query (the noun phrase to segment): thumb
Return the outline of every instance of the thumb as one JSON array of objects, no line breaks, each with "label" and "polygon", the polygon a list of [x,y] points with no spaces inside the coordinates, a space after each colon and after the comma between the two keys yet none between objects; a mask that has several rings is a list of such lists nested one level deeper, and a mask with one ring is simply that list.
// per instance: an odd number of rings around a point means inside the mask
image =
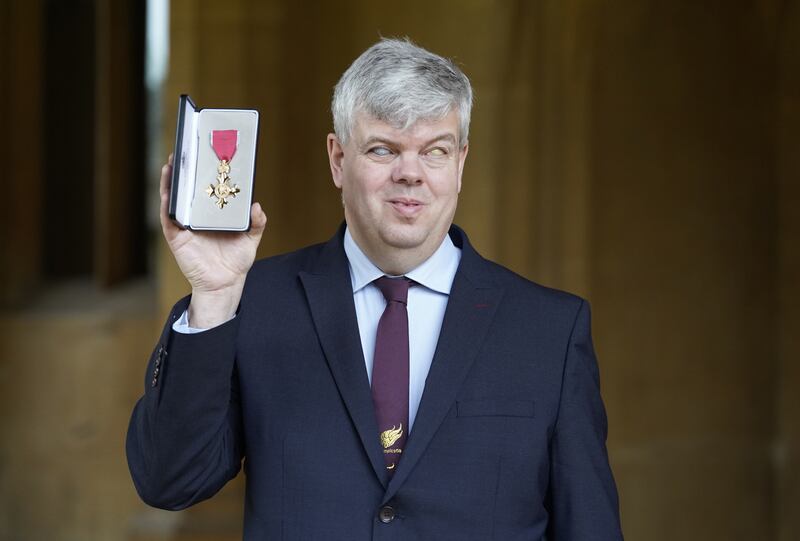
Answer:
[{"label": "thumb", "polygon": [[251,207],[251,227],[247,234],[249,237],[257,242],[259,241],[265,229],[267,221],[267,218],[260,205],[260,203],[256,202]]}]

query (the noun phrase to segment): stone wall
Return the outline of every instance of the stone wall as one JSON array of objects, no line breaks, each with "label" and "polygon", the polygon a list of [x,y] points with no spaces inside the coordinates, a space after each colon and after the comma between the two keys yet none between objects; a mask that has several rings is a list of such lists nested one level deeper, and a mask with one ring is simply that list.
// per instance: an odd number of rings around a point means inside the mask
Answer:
[{"label": "stone wall", "polygon": [[[798,158],[800,154],[800,11],[797,1],[670,3],[642,0],[488,1],[437,3],[409,0],[398,10],[364,0],[313,3],[249,0],[172,0],[170,74],[164,93],[163,159],[169,152],[178,93],[189,93],[200,106],[258,107],[262,118],[256,193],[271,220],[258,254],[266,256],[327,239],[341,219],[341,207],[329,173],[325,149],[331,88],[351,60],[379,36],[408,36],[424,46],[457,59],[471,79],[476,91],[469,155],[457,219],[480,251],[534,280],[579,293],[590,300],[610,426],[609,449],[619,488],[626,537],[642,541],[795,540],[800,534],[800,368],[800,289]],[[150,279],[102,292],[90,284],[45,285],[30,303],[19,293],[35,283],[36,245],[7,260],[4,296],[25,308],[0,312],[0,539],[138,541],[238,539],[241,529],[243,483],[240,477],[212,500],[178,514],[156,511],[139,502],[128,476],[123,447],[128,415],[142,387],[144,365],[167,309],[187,288],[157,231],[152,231],[156,262]],[[0,8],[0,21],[25,21],[33,30],[3,35],[4,43],[36,41],[35,20],[39,2]],[[25,96],[0,72],[0,111],[7,120],[21,114],[8,104],[17,95],[21,110],[35,110],[35,92]],[[16,48],[1,51],[28,81],[41,81],[40,67]],[[37,234],[22,206],[4,215],[22,231],[9,245]],[[22,176],[35,187],[41,173],[34,166]]]}]

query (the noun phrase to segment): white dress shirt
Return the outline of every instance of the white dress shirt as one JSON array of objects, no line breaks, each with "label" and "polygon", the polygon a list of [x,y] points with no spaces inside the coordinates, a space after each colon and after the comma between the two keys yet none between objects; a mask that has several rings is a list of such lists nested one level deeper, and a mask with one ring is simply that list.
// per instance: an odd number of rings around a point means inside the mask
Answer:
[{"label": "white dress shirt", "polygon": [[[409,324],[409,433],[412,429],[437,344],[442,323],[453,281],[461,258],[461,250],[454,245],[448,234],[444,241],[429,259],[405,275],[416,283],[409,289],[407,305]],[[359,331],[368,377],[371,385],[371,380],[377,327],[386,305],[384,296],[373,282],[385,274],[369,260],[355,242],[347,228],[344,238],[344,248],[348,259]]]},{"label": "white dress shirt", "polygon": [[[407,305],[409,324],[409,433],[413,427],[426,380],[437,344],[442,323],[452,285],[461,257],[461,250],[454,245],[448,234],[430,258],[405,275],[416,283],[409,289]],[[348,260],[355,307],[367,375],[371,385],[372,371],[376,337],[378,324],[386,305],[385,299],[374,281],[385,274],[373,264],[358,246],[347,228],[344,237],[344,249]],[[204,331],[189,326],[187,309],[173,324],[173,331],[188,334]]]}]

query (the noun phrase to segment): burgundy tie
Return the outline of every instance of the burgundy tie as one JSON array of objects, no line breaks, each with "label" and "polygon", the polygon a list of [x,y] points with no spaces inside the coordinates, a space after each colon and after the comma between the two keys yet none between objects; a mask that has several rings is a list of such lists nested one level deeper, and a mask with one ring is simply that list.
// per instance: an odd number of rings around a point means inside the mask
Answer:
[{"label": "burgundy tie", "polygon": [[380,440],[386,463],[387,470],[392,474],[401,456],[408,432],[409,388],[409,345],[407,303],[407,298],[410,281],[406,278],[390,278],[385,276],[374,281],[388,302],[380,320],[377,332],[372,377],[372,394],[380,436]]}]

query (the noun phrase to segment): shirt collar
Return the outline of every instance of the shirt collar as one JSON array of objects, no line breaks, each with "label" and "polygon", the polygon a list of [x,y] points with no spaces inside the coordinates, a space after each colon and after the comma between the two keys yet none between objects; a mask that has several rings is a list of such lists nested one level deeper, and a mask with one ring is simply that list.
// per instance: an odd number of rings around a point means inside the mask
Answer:
[{"label": "shirt collar", "polygon": [[[436,251],[426,261],[405,275],[415,282],[437,292],[449,295],[452,285],[461,257],[461,250],[455,246],[449,235],[445,235],[444,240]],[[353,293],[357,292],[384,274],[381,270],[370,261],[354,240],[347,226],[344,236],[344,248],[349,264]]]}]

